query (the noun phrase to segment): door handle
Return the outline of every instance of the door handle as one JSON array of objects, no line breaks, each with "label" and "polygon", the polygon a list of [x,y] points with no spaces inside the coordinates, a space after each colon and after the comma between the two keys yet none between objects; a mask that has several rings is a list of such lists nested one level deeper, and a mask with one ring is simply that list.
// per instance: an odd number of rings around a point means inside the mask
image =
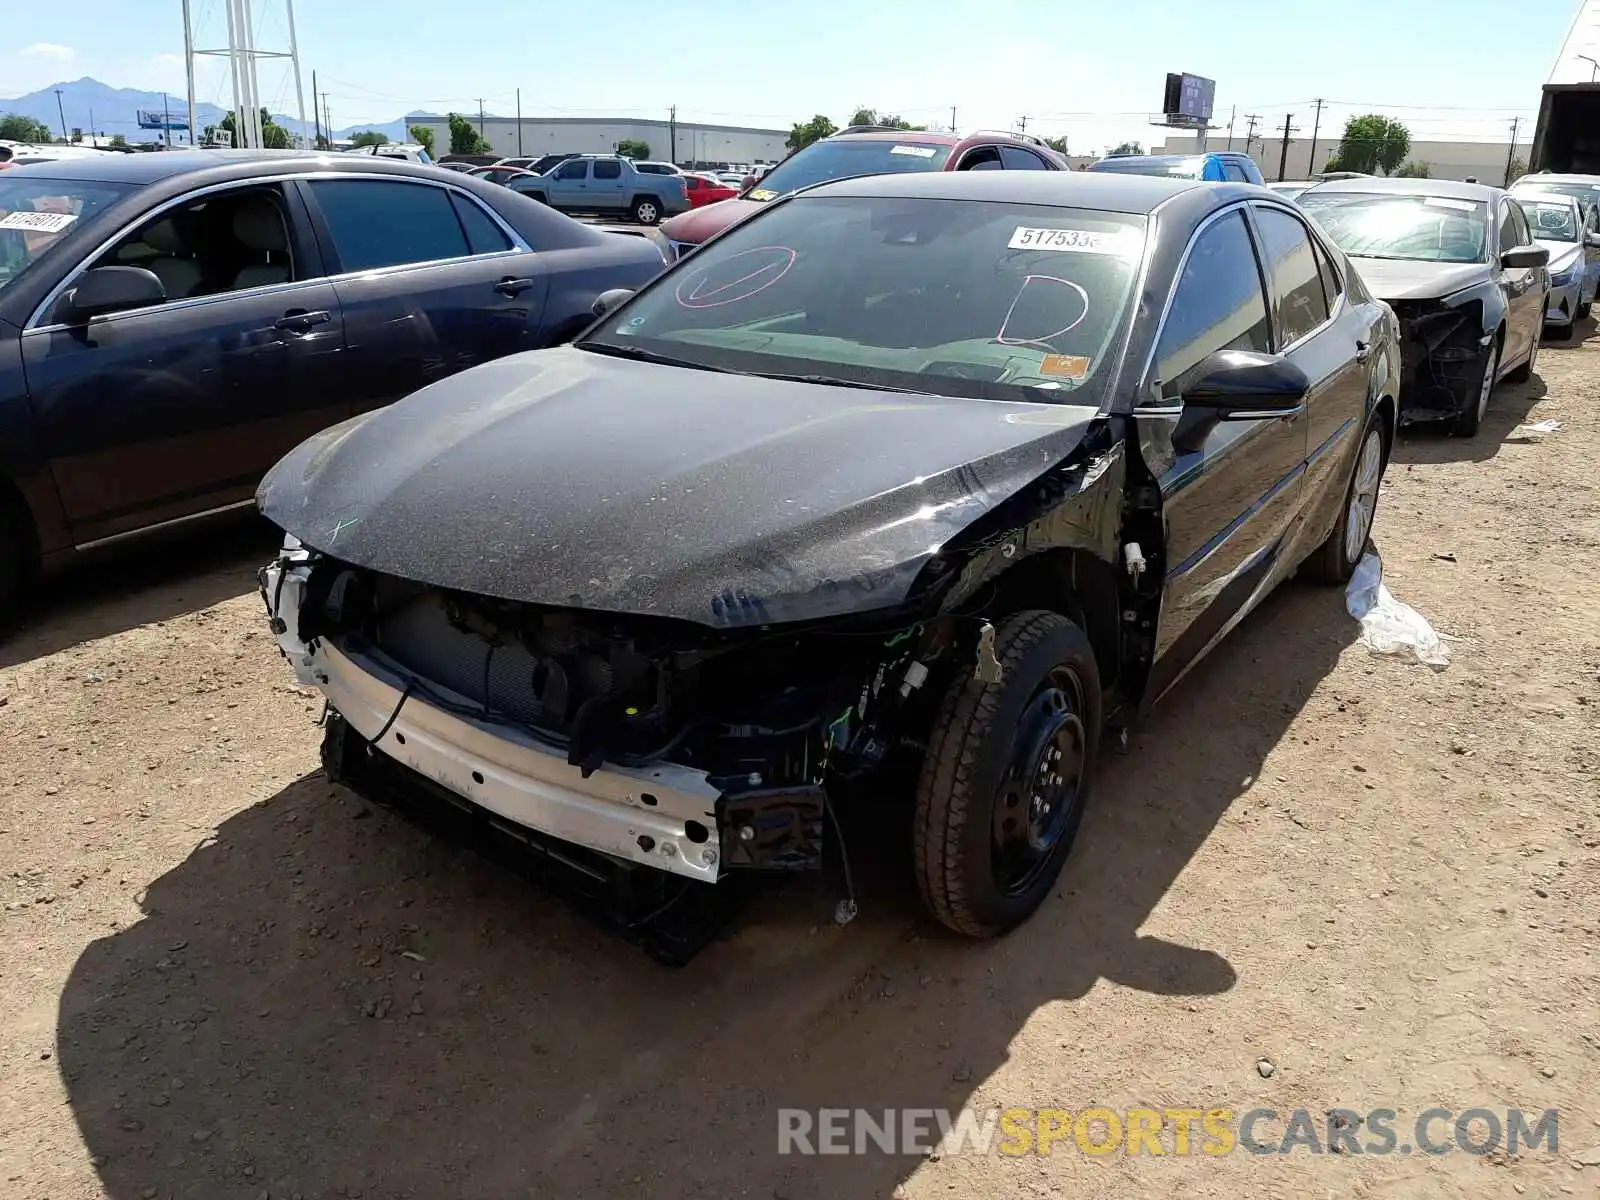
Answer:
[{"label": "door handle", "polygon": [[1357,339],[1356,344],[1356,349],[1355,358],[1358,363],[1366,363],[1370,357],[1371,351],[1371,344],[1369,341]]},{"label": "door handle", "polygon": [[536,286],[537,279],[530,277],[508,277],[503,278],[495,285],[494,290],[508,297],[516,297],[522,292]]},{"label": "door handle", "polygon": [[302,310],[290,310],[281,318],[274,322],[274,329],[299,333],[308,331],[315,326],[331,322],[332,314],[325,310],[312,311]]}]

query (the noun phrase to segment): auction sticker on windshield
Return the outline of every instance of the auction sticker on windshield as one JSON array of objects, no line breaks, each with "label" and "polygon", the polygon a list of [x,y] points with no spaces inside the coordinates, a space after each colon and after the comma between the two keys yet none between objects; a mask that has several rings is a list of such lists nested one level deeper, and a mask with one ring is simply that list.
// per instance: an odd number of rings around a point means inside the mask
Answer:
[{"label": "auction sticker on windshield", "polygon": [[1142,240],[1138,234],[1128,230],[1116,231],[1097,231],[1076,229],[1022,227],[1018,226],[1007,244],[1009,249],[1102,254],[1120,257],[1135,257]]},{"label": "auction sticker on windshield", "polygon": [[890,153],[896,155],[907,155],[922,158],[931,158],[937,153],[935,149],[931,147],[907,145],[896,145],[891,148]]},{"label": "auction sticker on windshield", "polygon": [[1423,202],[1427,206],[1450,209],[1459,211],[1472,212],[1478,207],[1476,202],[1440,197],[1426,197]]},{"label": "auction sticker on windshield", "polygon": [[78,219],[76,214],[48,212],[17,211],[0,218],[0,229],[17,229],[41,233],[59,233],[66,229]]},{"label": "auction sticker on windshield", "polygon": [[774,191],[769,189],[755,189],[749,193],[749,198],[758,201],[767,201],[773,198],[778,194]]}]

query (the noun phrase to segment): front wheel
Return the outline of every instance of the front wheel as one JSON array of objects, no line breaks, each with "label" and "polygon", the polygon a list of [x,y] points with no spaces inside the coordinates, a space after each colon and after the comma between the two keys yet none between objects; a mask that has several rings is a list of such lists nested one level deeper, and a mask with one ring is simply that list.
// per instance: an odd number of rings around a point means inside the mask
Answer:
[{"label": "front wheel", "polygon": [[995,653],[1002,667],[1001,683],[985,684],[965,673],[950,685],[932,729],[916,793],[912,852],[920,893],[930,913],[950,929],[973,938],[992,938],[1009,931],[1033,913],[1048,895],[1074,842],[1089,794],[1100,734],[1102,701],[1097,663],[1085,633],[1069,619],[1051,611],[1031,610],[1009,617],[997,632]]},{"label": "front wheel", "polygon": [[660,221],[660,206],[654,198],[642,197],[635,200],[632,209],[632,216],[635,222],[651,227]]},{"label": "front wheel", "polygon": [[1375,413],[1365,428],[1347,489],[1340,520],[1324,542],[1306,561],[1315,578],[1330,584],[1342,585],[1348,582],[1366,549],[1374,520],[1386,458],[1386,449],[1382,418]]},{"label": "front wheel", "polygon": [[1451,431],[1455,436],[1470,437],[1475,435],[1488,406],[1490,397],[1497,381],[1501,350],[1501,345],[1498,340],[1485,349],[1485,362],[1477,396],[1462,413],[1457,416]]},{"label": "front wheel", "polygon": [[37,560],[32,551],[33,543],[24,517],[0,497],[0,634],[20,613],[28,584],[34,577]]}]

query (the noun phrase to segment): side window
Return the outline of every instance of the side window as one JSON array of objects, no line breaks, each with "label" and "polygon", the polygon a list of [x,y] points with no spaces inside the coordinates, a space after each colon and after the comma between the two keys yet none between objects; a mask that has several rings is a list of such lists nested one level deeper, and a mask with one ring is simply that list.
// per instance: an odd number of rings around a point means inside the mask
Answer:
[{"label": "side window", "polygon": [[1270,324],[1254,246],[1242,213],[1234,210],[1214,222],[1195,238],[1168,310],[1156,353],[1156,368],[1163,400],[1178,399],[1189,373],[1214,351],[1236,349],[1268,352],[1271,348]]},{"label": "side window", "polygon": [[622,171],[621,163],[615,160],[598,160],[593,163],[593,178],[598,179],[617,179],[621,177]]},{"label": "side window", "polygon": [[1507,202],[1503,204],[1499,229],[1499,249],[1501,253],[1514,249],[1522,244],[1513,216],[1518,211],[1518,206],[1513,202]]},{"label": "side window", "polygon": [[1329,310],[1318,266],[1306,228],[1297,218],[1283,211],[1265,206],[1255,206],[1255,213],[1262,239],[1262,247],[1279,321],[1279,349],[1292,345],[1328,320]]},{"label": "side window", "polygon": [[1533,236],[1527,221],[1526,215],[1519,204],[1512,202],[1507,205],[1510,211],[1518,240],[1516,245],[1523,246],[1532,244]]},{"label": "side window", "polygon": [[92,265],[97,266],[133,266],[150,270],[162,281],[168,300],[186,299],[291,282],[303,276],[298,274],[281,190],[276,187],[260,187],[208,195],[167,211],[132,231]]},{"label": "side window", "polygon": [[1323,285],[1324,292],[1330,314],[1343,294],[1343,284],[1338,271],[1323,246],[1313,237],[1312,244]]},{"label": "side window", "polygon": [[575,160],[563,164],[557,173],[557,178],[563,180],[580,180],[588,177],[588,160]]},{"label": "side window", "polygon": [[1002,169],[1002,163],[997,148],[993,146],[982,146],[968,151],[957,168],[959,170],[996,169]]},{"label": "side window", "polygon": [[1007,170],[1047,170],[1045,163],[1038,155],[1018,147],[1002,146],[998,150],[1003,168]]},{"label": "side window", "polygon": [[471,251],[448,192],[440,187],[373,178],[313,180],[308,185],[325,219],[343,272],[359,271],[466,256]]},{"label": "side window", "polygon": [[502,252],[513,248],[513,244],[504,231],[483,209],[478,203],[460,194],[452,194],[451,199],[468,241],[470,251],[475,254]]},{"label": "side window", "polygon": [[1223,160],[1224,176],[1227,181],[1249,182],[1249,178],[1245,171],[1235,160]]}]

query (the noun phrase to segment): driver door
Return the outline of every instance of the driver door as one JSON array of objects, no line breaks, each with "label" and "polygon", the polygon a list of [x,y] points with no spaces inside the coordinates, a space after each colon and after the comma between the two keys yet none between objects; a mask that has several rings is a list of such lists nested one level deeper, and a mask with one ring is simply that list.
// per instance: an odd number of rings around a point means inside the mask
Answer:
[{"label": "driver door", "polygon": [[1219,350],[1273,351],[1273,329],[1266,286],[1254,236],[1242,205],[1214,216],[1195,233],[1162,322],[1155,353],[1133,416],[1141,452],[1161,491],[1166,536],[1163,591],[1152,673],[1144,704],[1153,704],[1274,582],[1291,527],[1303,501],[1307,430],[1303,407],[1293,416],[1202,423],[1182,403],[1182,391],[1206,357]]}]

